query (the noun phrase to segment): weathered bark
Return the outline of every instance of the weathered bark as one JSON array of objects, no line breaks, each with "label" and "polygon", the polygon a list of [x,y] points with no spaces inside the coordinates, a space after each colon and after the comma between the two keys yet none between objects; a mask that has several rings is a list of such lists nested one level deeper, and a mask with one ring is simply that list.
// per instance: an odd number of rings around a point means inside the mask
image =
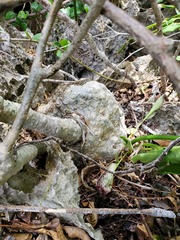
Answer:
[{"label": "weathered bark", "polygon": [[[81,140],[82,132],[81,128],[78,124],[74,119],[66,118],[63,119],[58,117],[49,116],[42,113],[37,112],[30,109],[26,119],[24,123],[23,127],[26,128],[33,130],[36,130],[49,136],[52,136],[63,139],[64,141],[74,143],[80,140]],[[1,97],[0,98],[0,121],[7,123],[12,124],[19,110],[20,106],[20,104],[5,100]]]},{"label": "weathered bark", "polygon": [[43,145],[45,152],[46,150],[46,148],[44,143],[40,143],[37,145],[26,145],[19,148],[15,151],[10,152],[9,155],[3,156],[3,161],[1,161],[2,159],[2,154],[0,158],[0,170],[1,168],[0,175],[0,185],[1,185],[6,182],[9,178],[16,174],[21,170],[22,170],[23,166],[38,156],[40,147],[42,153],[42,147]]}]

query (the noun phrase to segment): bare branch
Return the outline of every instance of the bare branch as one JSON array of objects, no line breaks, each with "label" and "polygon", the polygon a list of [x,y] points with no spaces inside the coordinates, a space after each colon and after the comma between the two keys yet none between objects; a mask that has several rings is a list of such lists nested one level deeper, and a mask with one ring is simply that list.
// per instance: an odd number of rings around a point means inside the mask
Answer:
[{"label": "bare branch", "polygon": [[157,33],[160,37],[162,34],[162,14],[160,10],[156,1],[157,0],[150,0],[151,4],[151,6],[153,10],[155,16],[157,27]]},{"label": "bare branch", "polygon": [[[36,130],[49,136],[52,136],[63,139],[65,141],[73,143],[78,141],[81,140],[82,130],[76,120],[69,118],[62,118],[50,116],[45,114],[34,111],[30,109],[27,116],[26,120],[24,122],[23,127],[26,128],[33,130]],[[11,102],[0,97],[0,121],[11,124],[14,120],[19,110],[20,106],[20,104]]]},{"label": "bare branch", "polygon": [[0,205],[0,211],[4,211],[15,212],[19,211],[30,212],[44,212],[48,214],[69,214],[67,213],[74,214],[93,214],[110,215],[115,214],[128,215],[133,214],[137,215],[142,214],[151,216],[155,217],[159,217],[176,218],[176,215],[171,211],[159,208],[139,209],[122,209],[102,208],[74,208],[62,209],[58,208],[58,209],[39,207],[35,206],[30,206],[10,205],[6,206]]},{"label": "bare branch", "polygon": [[99,15],[104,4],[106,0],[96,0],[91,7],[90,11],[88,13],[82,23],[80,27],[77,31],[77,33],[68,49],[64,53],[60,59],[52,66],[47,70],[45,70],[46,72],[46,77],[50,76],[56,72],[62,65],[71,55],[74,51],[80,44],[82,40],[85,36],[95,20]]},{"label": "bare branch", "polygon": [[42,35],[36,50],[35,60],[34,60],[27,84],[25,89],[21,106],[17,115],[10,131],[9,131],[2,144],[4,151],[8,152],[12,147],[20,131],[27,116],[28,111],[30,107],[31,102],[35,94],[40,81],[43,77],[43,74],[41,66],[45,47],[49,35],[53,24],[60,7],[63,0],[59,1],[60,0],[55,0],[52,6],[52,8],[45,23],[42,31]]},{"label": "bare branch", "polygon": [[13,156],[17,159],[15,160],[7,167],[7,163],[5,162],[1,164],[0,179],[0,185],[1,185],[7,181],[13,176],[23,169],[23,166],[30,162],[32,160],[36,158],[39,154],[39,152],[44,153],[42,152],[47,152],[47,145],[46,145],[43,143],[39,143],[37,144],[29,144],[18,148],[17,151],[14,151],[15,156]]}]

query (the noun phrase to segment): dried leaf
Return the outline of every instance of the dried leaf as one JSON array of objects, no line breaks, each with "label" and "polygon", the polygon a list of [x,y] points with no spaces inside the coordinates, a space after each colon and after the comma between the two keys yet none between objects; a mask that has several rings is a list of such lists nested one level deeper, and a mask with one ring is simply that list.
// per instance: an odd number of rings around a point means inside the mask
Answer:
[{"label": "dried leaf", "polygon": [[140,240],[144,240],[148,239],[149,235],[146,228],[144,224],[138,224],[137,227],[136,232],[138,236],[138,239]]},{"label": "dried leaf", "polygon": [[49,236],[54,240],[67,240],[62,236],[58,236],[57,232],[50,230],[42,228],[35,231],[38,233],[47,234]]},{"label": "dried leaf", "polygon": [[[85,217],[86,221],[92,225],[94,228],[97,224],[98,220],[98,215],[94,213],[95,214],[91,213],[93,214],[89,214],[85,215]],[[94,202],[88,202],[88,203],[87,207],[94,208],[95,207]]]},{"label": "dried leaf", "polygon": [[68,237],[73,238],[78,238],[82,240],[90,240],[90,238],[86,233],[85,231],[79,228],[70,226],[64,226],[62,227],[64,231],[65,231],[68,236]]},{"label": "dried leaf", "polygon": [[32,234],[28,233],[12,233],[11,235],[17,240],[31,240],[32,238]]}]

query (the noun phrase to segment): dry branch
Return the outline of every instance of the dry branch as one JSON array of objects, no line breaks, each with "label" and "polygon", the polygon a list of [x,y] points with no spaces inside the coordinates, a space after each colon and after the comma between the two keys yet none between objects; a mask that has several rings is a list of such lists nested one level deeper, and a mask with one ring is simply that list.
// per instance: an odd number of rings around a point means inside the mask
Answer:
[{"label": "dry branch", "polygon": [[[52,136],[63,139],[64,141],[74,143],[81,140],[82,130],[76,120],[69,118],[63,118],[55,117],[43,114],[30,109],[26,119],[23,125],[24,128],[27,128],[32,130],[36,130],[49,136]],[[10,124],[13,122],[19,110],[20,106],[20,104],[5,100],[1,97],[0,98],[0,121]]]},{"label": "dry branch", "polygon": [[141,214],[157,217],[176,218],[176,215],[171,211],[159,208],[139,209],[122,209],[102,208],[72,208],[64,209],[57,208],[59,209],[48,208],[33,206],[25,206],[15,205],[17,206],[10,205],[6,206],[0,205],[0,211],[4,211],[15,212],[19,211],[30,212],[44,212],[48,214],[69,214],[67,213],[74,214],[93,214],[110,215],[115,214],[128,215],[133,214],[137,215]]}]

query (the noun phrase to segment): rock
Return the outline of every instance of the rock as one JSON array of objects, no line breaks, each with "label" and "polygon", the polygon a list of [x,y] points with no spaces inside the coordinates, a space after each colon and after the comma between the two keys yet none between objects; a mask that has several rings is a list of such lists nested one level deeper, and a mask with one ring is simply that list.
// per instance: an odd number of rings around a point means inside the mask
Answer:
[{"label": "rock", "polygon": [[126,129],[123,110],[119,104],[115,99],[113,94],[102,84],[95,81],[90,81],[81,86],[74,85],[67,87],[63,93],[63,96],[56,98],[56,102],[57,106],[61,106],[61,110],[65,111],[67,109],[81,116],[82,122],[84,119],[86,133],[85,140],[81,147],[83,152],[87,155],[97,160],[112,160],[115,156],[124,146],[123,142],[120,138],[120,136],[126,136]]},{"label": "rock", "polygon": [[[21,205],[39,206],[47,208],[53,208],[57,209],[62,208],[79,208],[79,203],[80,199],[78,189],[78,178],[77,169],[72,161],[72,157],[70,152],[63,152],[60,147],[56,144],[54,144],[48,155],[46,159],[45,170],[41,169],[41,174],[38,175],[39,182],[38,184],[34,184],[34,188],[30,191],[25,193],[21,190],[18,190],[11,187],[6,183],[2,186],[0,186],[0,203],[6,205],[12,204]],[[104,240],[102,234],[100,230],[94,230],[90,224],[84,222],[83,214],[66,214],[54,213],[54,215],[59,218],[65,222],[83,229],[94,239]],[[21,183],[25,185],[29,183],[24,181],[25,182]],[[21,175],[19,177],[19,181],[22,180]],[[19,173],[16,176],[16,181],[17,181]],[[31,179],[27,180],[31,182]]]},{"label": "rock", "polygon": [[167,104],[167,103],[159,109],[157,113],[152,119],[148,120],[148,124],[147,125],[159,134],[168,134],[180,136],[180,104],[176,103],[171,103]]}]

